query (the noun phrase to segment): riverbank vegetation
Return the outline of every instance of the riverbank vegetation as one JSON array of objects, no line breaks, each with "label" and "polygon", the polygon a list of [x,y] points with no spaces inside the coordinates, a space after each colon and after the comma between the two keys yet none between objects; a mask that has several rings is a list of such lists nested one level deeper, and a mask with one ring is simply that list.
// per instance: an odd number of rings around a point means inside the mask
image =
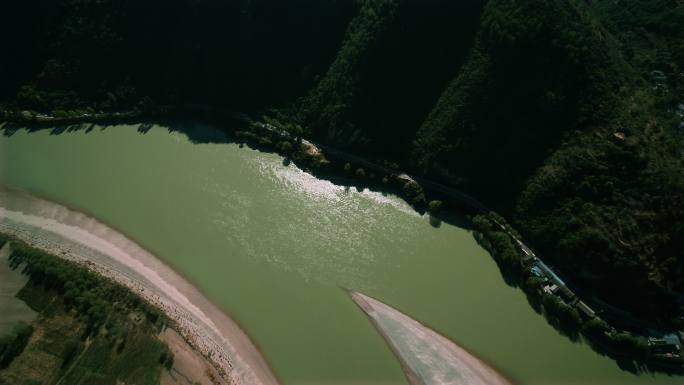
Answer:
[{"label": "riverbank vegetation", "polygon": [[[521,244],[502,218],[494,213],[476,215],[472,220],[476,230],[475,237],[480,244],[491,252],[501,271],[504,278],[509,285],[521,288],[526,294],[531,305],[538,312],[544,315],[548,322],[562,334],[574,341],[584,339],[598,353],[609,356],[617,361],[622,368],[638,373],[645,370],[684,374],[684,363],[680,341],[677,346],[654,343],[667,333],[650,328],[656,326],[643,324],[639,325],[629,324],[618,321],[614,323],[608,309],[589,306],[580,295],[576,295],[560,278],[545,265],[540,270],[540,261],[525,246]],[[674,331],[673,335],[679,342],[682,334]]]},{"label": "riverbank vegetation", "polygon": [[0,235],[0,245],[10,241],[12,252],[10,259],[11,265],[29,276],[29,281],[17,296],[40,314],[31,325],[19,324],[11,334],[0,337],[0,384],[109,384],[128,383],[158,385],[162,371],[173,366],[173,356],[166,345],[158,339],[158,335],[168,322],[153,308],[142,301],[125,288],[93,273],[85,268],[33,248],[20,241]]},{"label": "riverbank vegetation", "polygon": [[0,370],[5,368],[19,355],[20,355],[26,346],[33,332],[33,328],[29,325],[23,322],[18,322],[10,333],[0,336]]},{"label": "riverbank vegetation", "polygon": [[[67,123],[125,116],[224,116],[206,111],[244,111],[254,116],[266,115],[265,124],[290,133],[288,138],[258,127],[238,130],[236,138],[264,148],[274,148],[312,172],[344,178],[359,186],[376,186],[397,191],[420,211],[434,211],[430,201],[441,200],[441,217],[453,208],[464,209],[439,190],[417,182],[418,177],[469,193],[504,215],[543,257],[589,293],[647,322],[675,327],[681,322],[684,293],[684,167],[682,135],[684,123],[674,111],[678,103],[684,103],[684,4],[667,0],[528,1],[516,0],[437,1],[428,5],[404,0],[318,1],[209,1],[29,0],[17,5],[13,18],[0,26],[7,37],[17,30],[28,31],[7,43],[7,56],[18,59],[0,62],[0,96],[4,120],[49,124],[55,116]],[[321,153],[301,141],[302,136],[328,148]],[[398,170],[410,172],[415,178],[406,179]]]}]

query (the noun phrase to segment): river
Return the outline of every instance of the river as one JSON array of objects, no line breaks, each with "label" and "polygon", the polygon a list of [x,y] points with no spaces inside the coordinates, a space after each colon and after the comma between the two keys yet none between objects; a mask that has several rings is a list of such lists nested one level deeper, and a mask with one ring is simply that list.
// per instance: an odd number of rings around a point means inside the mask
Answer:
[{"label": "river", "polygon": [[532,310],[522,292],[506,285],[490,255],[477,244],[469,231],[445,223],[436,228],[396,197],[340,186],[312,177],[273,154],[259,152],[230,142],[222,133],[204,125],[177,123],[171,127],[155,125],[140,131],[138,126],[92,127],[75,131],[22,130],[0,137],[0,183],[62,203],[89,214],[124,233],[174,267],[242,325],[259,347],[285,385],[407,384],[401,368],[388,346],[343,288],[358,291],[382,301],[438,331],[490,363],[518,385],[665,384],[684,383],[682,377],[635,375],[620,369],[614,361],[596,354],[583,343],[574,343],[559,334]]}]

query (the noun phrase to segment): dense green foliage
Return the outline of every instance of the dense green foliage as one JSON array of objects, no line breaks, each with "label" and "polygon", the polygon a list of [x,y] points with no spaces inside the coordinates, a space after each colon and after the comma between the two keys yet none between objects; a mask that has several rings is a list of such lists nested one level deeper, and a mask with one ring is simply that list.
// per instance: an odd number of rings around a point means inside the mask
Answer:
[{"label": "dense green foliage", "polygon": [[637,68],[642,71],[644,76],[648,76],[652,70],[661,70],[669,74],[676,75],[667,82],[671,86],[676,86],[678,82],[674,79],[681,70],[684,62],[684,9],[681,3],[675,0],[636,0],[625,2],[607,1],[593,1],[593,7],[600,18],[616,35],[619,39],[626,57]]},{"label": "dense green foliage", "polygon": [[[681,19],[684,7],[676,2],[661,1],[656,11],[643,1],[628,2],[617,8],[605,1],[600,3],[614,11],[602,16],[615,15],[608,24],[622,41],[622,54],[630,59],[617,62],[630,77],[621,83],[614,109],[609,109],[608,119],[567,137],[561,145],[526,182],[518,197],[515,213],[516,222],[545,254],[585,287],[595,290],[606,299],[643,316],[657,318],[675,313],[674,298],[684,290],[684,170],[681,133],[676,132],[677,123],[672,112],[675,102],[684,101],[681,72],[684,68],[680,50],[684,28],[680,22],[677,29],[669,20],[673,17]],[[640,49],[636,41],[628,40],[634,31],[629,29],[627,19],[635,30],[653,29],[647,36],[662,43],[657,52],[668,59],[642,59],[654,53]],[[652,70],[665,71],[671,80],[667,85],[659,84],[650,78]],[[660,28],[648,23],[663,23]]]},{"label": "dense green foliage", "polygon": [[[0,28],[6,37],[24,30],[3,49],[12,60],[0,60],[0,94],[6,109],[28,109],[56,115],[91,114],[98,111],[145,110],[154,105],[189,106],[268,113],[297,137],[303,136],[373,159],[398,163],[402,169],[470,192],[505,215],[543,256],[565,272],[568,279],[603,299],[645,317],[669,320],[678,312],[676,300],[684,291],[684,168],[681,134],[673,108],[684,99],[684,5],[675,0],[565,0],[479,0],[418,2],[406,0],[247,1],[179,0],[13,0],[13,17]],[[407,185],[409,201],[427,208],[430,195]],[[296,143],[260,138],[261,146],[277,145],[283,153],[297,152]],[[370,181],[369,168],[351,164],[345,175]],[[88,306],[97,320],[98,305]]]},{"label": "dense green foliage", "polygon": [[10,257],[10,264],[14,267],[22,266],[23,272],[29,276],[29,283],[34,286],[40,286],[46,291],[53,291],[59,294],[68,310],[73,308],[87,324],[89,331],[94,332],[113,314],[123,311],[141,310],[152,324],[158,323],[160,316],[159,312],[148,304],[143,302],[127,288],[101,277],[81,266],[68,262],[18,241],[12,241],[12,253]]},{"label": "dense green foliage", "polygon": [[[654,363],[654,353],[649,347],[645,336],[653,331],[648,328],[640,327],[627,331],[615,328],[599,317],[582,314],[576,305],[580,298],[574,298],[567,302],[558,295],[543,291],[544,279],[532,274],[530,266],[523,261],[523,253],[503,220],[494,213],[478,215],[473,218],[478,242],[486,248],[491,249],[507,282],[512,285],[521,287],[526,293],[530,302],[538,312],[542,312],[552,326],[574,341],[579,340],[580,334],[584,336],[595,350],[624,362],[638,362],[640,366]],[[663,369],[659,366],[653,366],[654,370]]]},{"label": "dense green foliage", "polygon": [[0,336],[0,369],[5,368],[11,363],[14,358],[21,354],[28,342],[33,332],[33,328],[25,323],[21,322],[16,325],[10,333]]},{"label": "dense green foliage", "polygon": [[[128,290],[75,264],[30,247],[17,240],[11,240],[12,253],[10,257],[10,265],[21,266],[30,279],[18,296],[40,314],[31,325],[20,325],[9,335],[0,337],[0,384],[38,383],[43,384],[91,384],[114,385],[122,383],[158,385],[163,366],[170,370],[173,364],[173,356],[164,343],[159,340],[158,335],[163,326],[158,312]],[[0,243],[4,243],[5,237],[0,234]],[[29,340],[35,329],[34,337]]]},{"label": "dense green foliage", "polygon": [[483,1],[439,2],[439,6],[427,6],[419,2],[403,1],[367,1],[349,26],[345,39],[327,73],[303,101],[298,115],[314,137],[323,139],[338,146],[352,147],[356,150],[378,156],[377,147],[389,140],[393,146],[385,146],[381,152],[383,156],[402,157],[409,151],[415,131],[432,107],[445,84],[452,77],[466,57],[476,28]]},{"label": "dense green foliage", "polygon": [[[380,46],[394,44],[404,26],[395,21],[412,7],[400,1],[390,8],[385,2],[366,2],[366,11],[357,16],[337,57],[325,77],[303,102],[302,120],[315,137],[379,157],[390,157],[418,173],[467,189],[507,215],[543,254],[574,280],[620,306],[652,318],[672,317],[676,312],[674,296],[684,291],[684,200],[684,165],[681,154],[681,135],[677,133],[673,103],[680,97],[678,75],[683,67],[679,50],[684,23],[675,23],[683,8],[675,2],[661,2],[660,9],[635,0],[632,5],[597,2],[591,7],[583,2],[490,0],[479,10],[475,1],[468,3],[477,11],[449,13],[449,7],[439,8],[458,25],[477,16],[478,22],[470,32],[460,31],[460,41],[447,33],[432,35],[415,32],[414,37],[426,44],[448,38],[450,44],[440,44],[462,59],[450,61],[450,78],[441,80],[436,93],[421,94],[410,88],[411,75],[394,77],[393,87],[385,86],[383,94],[363,99],[376,80],[363,78],[373,63],[380,62],[388,70],[404,64],[400,57],[387,54],[376,60]],[[621,27],[628,23],[635,29],[647,18],[663,15],[663,28],[652,27],[651,35],[663,41],[657,52],[671,60],[636,61],[640,48],[629,45]],[[434,104],[425,111],[420,103],[395,104],[391,111],[383,110],[383,102],[399,96],[404,87],[422,101]],[[650,76],[652,70],[665,71],[671,80],[668,88],[655,88]],[[432,60],[434,68],[421,70],[419,78],[441,73],[438,67],[448,61]],[[363,24],[383,11],[386,26],[378,33],[380,22],[364,28]],[[629,18],[622,13],[623,8],[634,8]],[[389,130],[382,130],[382,120],[390,121]]]},{"label": "dense green foliage", "polygon": [[[161,369],[169,359],[170,355],[165,345],[157,339],[155,335],[144,330],[132,328],[126,337],[125,342],[114,342],[101,335],[95,338],[79,358],[72,363],[71,368],[64,376],[63,383],[104,384],[131,383],[151,385],[159,385],[159,377]],[[123,321],[119,325],[124,325]]]},{"label": "dense green foliage", "polygon": [[22,106],[47,111],[87,106],[107,110],[131,108],[148,96],[159,103],[205,103],[236,110],[268,106],[285,101],[301,93],[313,83],[316,75],[324,72],[357,5],[351,1],[324,0],[320,1],[294,0],[285,2],[268,0],[57,0],[12,0],[7,5],[9,18],[0,25],[0,32],[5,36],[14,36],[4,48],[4,59],[0,64],[0,97],[14,96]]},{"label": "dense green foliage", "polygon": [[467,63],[445,90],[417,134],[414,150],[417,165],[426,172],[442,177],[461,176],[480,188],[495,185],[505,187],[495,193],[483,191],[497,199],[513,196],[531,169],[538,165],[570,130],[582,129],[605,120],[609,110],[615,107],[615,101],[611,94],[617,87],[620,75],[610,59],[615,54],[608,45],[600,45],[601,32],[579,6],[571,2],[539,2],[491,1],[487,5],[475,46]]}]

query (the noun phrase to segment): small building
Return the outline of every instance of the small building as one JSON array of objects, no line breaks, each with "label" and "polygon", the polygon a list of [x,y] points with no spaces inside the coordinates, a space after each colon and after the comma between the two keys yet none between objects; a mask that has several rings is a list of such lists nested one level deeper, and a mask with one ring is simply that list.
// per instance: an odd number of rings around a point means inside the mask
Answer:
[{"label": "small building", "polygon": [[658,334],[650,336],[647,340],[649,346],[654,354],[680,354],[682,345],[679,335],[676,333],[668,333],[666,334]]},{"label": "small building", "polygon": [[659,70],[654,70],[656,71],[652,71],[651,74],[652,79],[656,81],[657,82],[665,82],[667,81],[667,77],[664,72]]},{"label": "small building", "polygon": [[563,280],[559,277],[556,274],[553,270],[544,263],[541,261],[537,261],[535,265],[536,266],[544,273],[544,275],[548,277],[551,281],[555,283],[559,286],[565,286],[565,284]]},{"label": "small building", "polygon": [[542,271],[538,266],[532,266],[531,270],[530,270],[532,275],[533,275],[540,278],[546,278],[546,277]]},{"label": "small building", "polygon": [[515,239],[519,246],[521,251],[522,251],[522,256],[520,261],[522,266],[528,266],[536,262],[537,258],[535,254],[532,250],[519,240]]},{"label": "small building", "polygon": [[549,294],[556,295],[562,299],[568,304],[572,304],[572,300],[575,298],[575,294],[569,289],[565,286],[560,286],[554,283],[550,283],[543,287],[543,291]]},{"label": "small building", "polygon": [[537,258],[532,254],[524,253],[523,249],[523,254],[520,260],[520,264],[524,267],[532,265],[537,261]]},{"label": "small building", "polygon": [[577,310],[578,309],[586,318],[590,319],[596,317],[596,314],[594,310],[590,308],[587,304],[580,300],[576,303]]},{"label": "small building", "polygon": [[575,294],[570,290],[562,279],[556,275],[556,273],[549,267],[541,261],[537,260],[533,267],[537,267],[543,274],[551,283],[551,285],[547,285],[544,289],[547,293],[559,295],[563,299],[569,303],[575,298]]},{"label": "small building", "polygon": [[414,179],[412,177],[405,173],[402,173],[398,175],[395,177],[402,182],[411,183],[416,183]]},{"label": "small building", "polygon": [[548,284],[543,287],[543,290],[545,293],[555,295],[557,292],[559,288],[556,284]]}]

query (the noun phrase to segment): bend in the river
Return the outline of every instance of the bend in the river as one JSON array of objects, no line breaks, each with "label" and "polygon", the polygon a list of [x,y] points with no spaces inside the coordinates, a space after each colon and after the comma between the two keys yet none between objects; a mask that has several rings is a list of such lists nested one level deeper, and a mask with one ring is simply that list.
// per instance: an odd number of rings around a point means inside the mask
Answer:
[{"label": "bend in the river", "polygon": [[[490,255],[477,244],[469,231],[447,224],[435,228],[398,198],[367,190],[359,191],[319,180],[292,165],[285,166],[281,157],[240,147],[213,128],[179,122],[173,128],[182,127],[186,132],[170,132],[168,127],[154,126],[142,135],[135,126],[117,126],[51,134],[49,130],[35,131],[19,130],[12,135],[0,137],[0,183],[74,208],[121,232],[163,260],[236,320],[248,333],[284,384],[406,384],[405,375],[390,349],[365,316],[339,286],[362,292],[383,302],[449,338],[506,373],[517,385],[640,385],[681,383],[680,378],[660,375],[636,375],[619,368],[611,359],[598,355],[585,345],[567,340],[531,309],[523,293],[506,285]],[[206,143],[196,144],[187,137],[211,137]]]}]

